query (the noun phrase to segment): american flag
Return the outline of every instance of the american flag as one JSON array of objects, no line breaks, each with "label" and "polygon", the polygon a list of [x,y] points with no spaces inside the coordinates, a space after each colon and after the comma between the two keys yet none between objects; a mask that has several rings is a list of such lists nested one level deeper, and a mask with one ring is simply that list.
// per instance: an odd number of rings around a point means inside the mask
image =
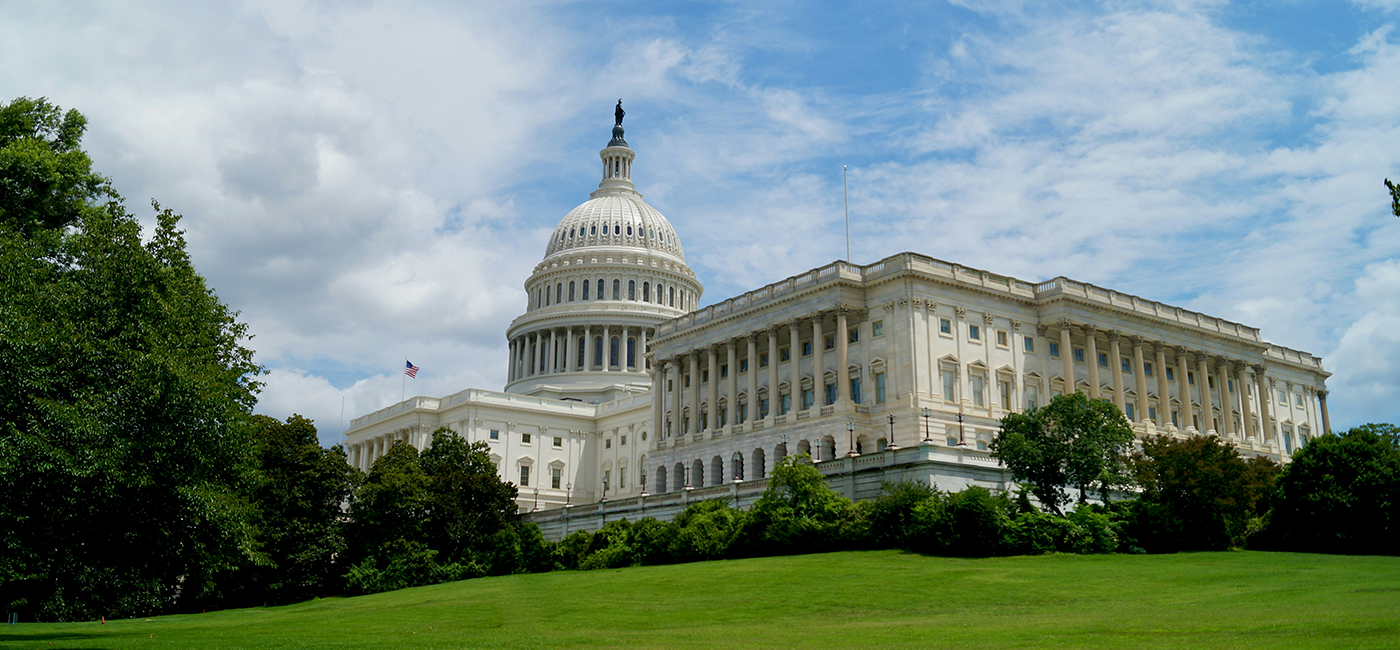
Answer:
[{"label": "american flag", "polygon": [[405,373],[408,377],[412,378],[416,378],[416,375],[420,368],[416,366],[409,361],[406,360],[406,368]]}]

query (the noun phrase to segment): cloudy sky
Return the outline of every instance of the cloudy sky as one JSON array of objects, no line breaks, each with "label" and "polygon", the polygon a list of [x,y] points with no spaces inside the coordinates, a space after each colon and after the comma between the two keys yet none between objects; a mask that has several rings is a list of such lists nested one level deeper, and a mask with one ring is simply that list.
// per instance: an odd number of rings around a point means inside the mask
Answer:
[{"label": "cloudy sky", "polygon": [[1391,215],[1382,178],[1400,178],[1400,2],[1144,2],[686,2],[184,2],[7,2],[0,6],[0,97],[43,96],[89,116],[88,150],[137,213],[149,216],[152,197],[181,213],[197,267],[257,335],[250,343],[267,370],[259,411],[280,417],[296,412],[315,418],[325,444],[337,441],[342,401],[347,420],[400,400],[404,357],[423,368],[408,393],[433,395],[504,385],[507,324],[526,306],[522,285],[556,223],[597,185],[597,152],[608,141],[613,101],[623,97],[639,189],[675,226],[711,303],[844,256],[840,167],[850,166],[853,260],[864,264],[907,249],[1032,281],[1063,275],[1258,326],[1269,341],[1321,355],[1331,372],[1333,426],[1400,419],[1400,220]]}]

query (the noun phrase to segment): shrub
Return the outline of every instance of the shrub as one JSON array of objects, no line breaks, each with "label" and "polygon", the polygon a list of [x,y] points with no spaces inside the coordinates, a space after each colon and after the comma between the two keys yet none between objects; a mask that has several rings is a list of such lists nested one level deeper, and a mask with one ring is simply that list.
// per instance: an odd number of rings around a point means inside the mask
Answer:
[{"label": "shrub", "polygon": [[882,485],[883,494],[873,500],[859,503],[860,511],[868,526],[870,542],[876,548],[902,548],[908,546],[914,510],[919,503],[935,495],[937,491],[929,485],[907,481],[895,483],[887,482]]},{"label": "shrub", "polygon": [[632,527],[629,534],[631,547],[638,563],[644,565],[670,564],[678,561],[671,549],[677,534],[677,528],[673,522],[663,522],[651,517],[646,517],[637,521]]},{"label": "shrub", "polygon": [[831,551],[846,547],[840,534],[854,516],[856,510],[851,502],[832,491],[821,474],[811,465],[805,453],[783,458],[773,470],[768,487],[752,509],[751,551],[760,554],[787,554]]},{"label": "shrub", "polygon": [[675,518],[675,533],[672,539],[671,555],[681,561],[703,561],[727,557],[731,547],[744,530],[748,517],[746,512],[729,508],[727,500],[718,499],[693,503]]},{"label": "shrub", "polygon": [[1277,496],[1264,532],[1263,545],[1283,550],[1355,554],[1400,554],[1400,545],[1395,542],[1400,526],[1400,452],[1390,440],[1377,434],[1373,428],[1358,428],[1336,436],[1323,436],[1313,439],[1297,452],[1278,480]]}]

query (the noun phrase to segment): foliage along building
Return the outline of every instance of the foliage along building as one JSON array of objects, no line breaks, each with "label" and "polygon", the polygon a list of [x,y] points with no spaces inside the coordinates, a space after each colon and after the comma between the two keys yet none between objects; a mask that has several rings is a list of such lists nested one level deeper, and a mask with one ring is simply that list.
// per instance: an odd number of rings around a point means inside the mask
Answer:
[{"label": "foliage along building", "polygon": [[1249,455],[1266,455],[1282,462],[1309,438],[1329,430],[1322,359],[1264,341],[1256,328],[1062,277],[1036,284],[907,252],[865,266],[838,261],[701,308],[702,286],[686,262],[679,237],[665,217],[645,202],[631,181],[634,157],[619,122],[601,156],[604,177],[589,199],[564,216],[526,285],[527,310],[508,327],[508,381],[503,392],[469,389],[442,397],[416,397],[352,420],[346,441],[351,463],[364,471],[400,439],[422,450],[437,427],[447,427],[471,441],[484,441],[503,478],[519,486],[518,504],[554,538],[574,527],[596,528],[608,517],[668,516],[692,500],[729,496],[742,503],[758,496],[774,464],[788,454],[809,454],[836,489],[853,498],[874,497],[882,480],[916,479],[954,490],[973,484],[1004,490],[1011,479],[987,451],[1002,416],[1043,404],[1056,394],[1075,390],[1116,403],[1142,437],[1218,435]]}]

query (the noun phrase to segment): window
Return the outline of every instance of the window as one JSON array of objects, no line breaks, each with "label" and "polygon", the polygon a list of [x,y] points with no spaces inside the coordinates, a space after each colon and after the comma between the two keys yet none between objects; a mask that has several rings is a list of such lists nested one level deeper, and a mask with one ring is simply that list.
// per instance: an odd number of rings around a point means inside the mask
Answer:
[{"label": "window", "polygon": [[760,364],[759,362],[760,367],[767,367],[769,364],[769,359],[767,353],[762,353],[759,358]]},{"label": "window", "polygon": [[1170,367],[1166,367],[1165,370],[1166,374],[1166,378],[1170,381],[1175,381],[1174,374],[1174,370]]},{"label": "window", "polygon": [[604,470],[602,483],[603,491],[605,495],[610,486],[611,478],[611,470]]},{"label": "window", "polygon": [[629,280],[628,285],[628,300],[636,301],[636,282],[633,280]]},{"label": "window", "polygon": [[951,335],[951,321],[945,318],[939,320],[939,329],[940,333],[947,335]]},{"label": "window", "polygon": [[730,367],[726,364],[722,364],[720,367],[720,378],[727,378],[729,375],[728,368]]},{"label": "window", "polygon": [[701,384],[709,382],[710,377],[709,376],[709,370],[704,368],[701,372]]},{"label": "window", "polygon": [[1028,410],[1037,408],[1038,402],[1038,390],[1037,386],[1028,383],[1025,388],[1026,398],[1026,407]]},{"label": "window", "polygon": [[685,377],[684,386],[688,388],[689,387],[691,386],[691,375],[687,374]]},{"label": "window", "polygon": [[499,430],[493,429],[489,431],[489,440],[499,440]]},{"label": "window", "polygon": [[602,279],[598,279],[596,283],[596,300],[603,300],[605,297],[604,290],[605,292],[605,281]]},{"label": "window", "polygon": [[831,405],[836,402],[837,394],[837,386],[833,383],[825,385],[825,405]]},{"label": "window", "polygon": [[1193,385],[1195,384],[1194,377],[1194,373],[1189,371],[1188,372],[1188,385]]},{"label": "window", "polygon": [[722,406],[719,410],[719,414],[718,427],[725,427],[728,423],[728,411],[727,407]]},{"label": "window", "polygon": [[1059,343],[1051,342],[1049,345],[1049,352],[1051,357],[1060,357]]},{"label": "window", "polygon": [[1097,356],[1098,356],[1098,365],[1105,368],[1109,367],[1108,358],[1106,353],[1099,352]]},{"label": "window", "polygon": [[1023,340],[1024,347],[1024,351],[1027,352],[1034,353],[1034,339],[1031,337],[1024,337]]},{"label": "window", "polygon": [[861,382],[859,378],[850,378],[850,392],[852,400],[855,404],[861,404]]},{"label": "window", "polygon": [[766,398],[760,400],[759,418],[766,418],[769,412],[769,407],[770,401]]},{"label": "window", "polygon": [[699,427],[702,431],[710,428],[708,418],[709,412],[701,410],[700,417]]},{"label": "window", "polygon": [[946,437],[946,442],[947,446],[952,447],[956,447],[958,444],[958,438],[953,436]]},{"label": "window", "polygon": [[1085,359],[1084,350],[1081,348],[1073,348],[1073,358],[1075,362],[1083,363]]},{"label": "window", "polygon": [[1278,389],[1279,403],[1283,405],[1287,405],[1287,401],[1285,393],[1283,389]]},{"label": "window", "polygon": [[636,342],[635,338],[630,337],[627,339],[626,362],[628,367],[636,367],[636,356],[635,352]]},{"label": "window", "polygon": [[611,337],[610,346],[609,362],[611,366],[615,366],[619,365],[619,341],[618,337]]},{"label": "window", "polygon": [[1170,413],[1172,425],[1179,427],[1178,420],[1178,411],[1172,411]]},{"label": "window", "polygon": [[1208,387],[1213,390],[1216,386],[1215,385],[1214,376],[1208,376]]},{"label": "window", "polygon": [[627,467],[622,467],[618,469],[619,475],[619,489],[625,489],[627,486]]},{"label": "window", "polygon": [[804,341],[801,343],[802,349],[802,356],[808,356],[812,355],[813,351],[812,342],[810,341]]},{"label": "window", "polygon": [[739,360],[739,371],[741,374],[747,372],[749,368],[749,362],[747,358]]},{"label": "window", "polygon": [[791,357],[791,346],[784,346],[779,349],[780,361],[785,362],[790,361]]},{"label": "window", "polygon": [[675,290],[674,285],[668,289],[669,301],[669,306],[675,307]]},{"label": "window", "polygon": [[1126,373],[1131,372],[1131,362],[1127,357],[1123,357],[1120,361],[1120,365],[1122,372]]},{"label": "window", "polygon": [[605,449],[610,449],[612,446],[612,442],[611,438],[607,438],[606,440],[605,438]]},{"label": "window", "polygon": [[569,284],[568,295],[568,300],[571,302],[575,301],[575,282],[571,281]]},{"label": "window", "polygon": [[603,340],[601,336],[594,336],[594,356],[593,365],[598,366],[603,366]]},{"label": "window", "polygon": [[621,293],[620,292],[620,280],[614,278],[612,285],[612,300],[620,300]]},{"label": "window", "polygon": [[741,424],[745,423],[748,419],[747,415],[748,407],[748,403],[740,403],[738,413],[738,423]]},{"label": "window", "polygon": [[[785,414],[791,410],[792,406],[792,396],[791,392],[781,393],[779,400],[780,410],[779,414]],[[767,400],[764,400],[765,408],[766,409]]]},{"label": "window", "polygon": [[859,327],[853,327],[848,330],[848,343],[857,343],[859,340]]},{"label": "window", "polygon": [[1156,407],[1149,406],[1149,419],[1155,421],[1157,418],[1157,411]]},{"label": "window", "polygon": [[883,404],[886,400],[886,374],[883,372],[878,372],[874,374],[875,388],[875,400],[877,404]]},{"label": "window", "polygon": [[943,370],[941,374],[943,389],[943,394],[945,401],[950,403],[956,401],[955,376],[953,371],[949,370]]},{"label": "window", "polygon": [[650,282],[644,282],[642,295],[643,302],[650,302]]},{"label": "window", "polygon": [[584,280],[582,287],[582,299],[586,301],[589,297],[590,285],[588,280]]},{"label": "window", "polygon": [[562,302],[563,292],[563,283],[561,282],[556,285],[556,289],[555,302],[557,303]]},{"label": "window", "polygon": [[1008,347],[1008,337],[1007,332],[999,330],[996,333],[996,342],[998,346],[1004,347]]},{"label": "window", "polygon": [[878,337],[883,335],[883,320],[879,320],[872,323],[872,337]]},{"label": "window", "polygon": [[1125,414],[1127,418],[1131,423],[1136,421],[1134,404],[1130,402],[1125,404],[1126,408]]},{"label": "window", "polygon": [[521,444],[531,444],[532,434],[528,433],[521,433]]},{"label": "window", "polygon": [[1227,389],[1230,393],[1234,393],[1235,391],[1233,379],[1227,379]]},{"label": "window", "polygon": [[583,336],[578,339],[577,356],[577,366],[581,368],[585,365],[586,360],[585,353],[585,344],[586,340]]},{"label": "window", "polygon": [[830,350],[835,348],[835,334],[831,335],[825,335],[824,340],[824,349]]},{"label": "window", "polygon": [[546,288],[544,291],[545,302],[545,306],[549,306],[551,303],[551,294]]},{"label": "window", "polygon": [[1147,376],[1153,376],[1153,370],[1152,363],[1148,362],[1144,362],[1144,374]]},{"label": "window", "polygon": [[1003,410],[1011,410],[1011,385],[1009,381],[999,381],[998,385],[1000,397],[1000,405]]},{"label": "window", "polygon": [[553,437],[552,446],[557,449],[558,448],[562,448],[563,443],[563,439],[559,436]]},{"label": "window", "polygon": [[980,326],[968,324],[968,335],[969,339],[974,340],[980,340]]},{"label": "window", "polygon": [[562,469],[555,467],[557,468],[551,468],[551,487],[554,489],[561,489]]},{"label": "window", "polygon": [[805,388],[803,391],[802,406],[803,410],[810,410],[814,404],[814,391],[810,388]]},{"label": "window", "polygon": [[520,468],[520,486],[529,486],[530,472],[530,466],[526,465],[522,465]]},{"label": "window", "polygon": [[971,384],[970,389],[972,393],[972,397],[974,406],[981,407],[985,407],[984,379],[979,376],[972,376],[970,379]]}]

